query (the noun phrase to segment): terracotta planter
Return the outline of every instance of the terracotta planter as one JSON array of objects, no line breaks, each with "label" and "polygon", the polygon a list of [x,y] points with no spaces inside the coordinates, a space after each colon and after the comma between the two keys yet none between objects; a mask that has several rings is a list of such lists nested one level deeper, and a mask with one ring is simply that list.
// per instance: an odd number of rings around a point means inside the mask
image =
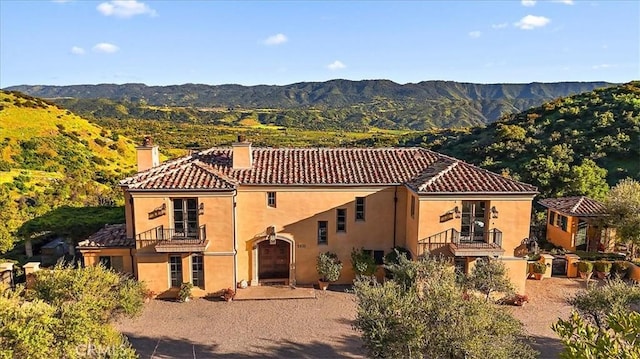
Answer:
[{"label": "terracotta planter", "polygon": [[593,273],[594,272],[579,272],[580,278],[583,279],[589,280],[591,277]]},{"label": "terracotta planter", "polygon": [[533,273],[535,279],[538,280],[542,280],[544,276],[544,274],[540,273]]},{"label": "terracotta planter", "polygon": [[596,271],[596,274],[599,279],[605,279],[607,277],[607,273],[606,272],[602,272]]},{"label": "terracotta planter", "polygon": [[322,290],[327,290],[328,286],[329,286],[329,282],[325,282],[320,280],[318,281],[319,287]]}]

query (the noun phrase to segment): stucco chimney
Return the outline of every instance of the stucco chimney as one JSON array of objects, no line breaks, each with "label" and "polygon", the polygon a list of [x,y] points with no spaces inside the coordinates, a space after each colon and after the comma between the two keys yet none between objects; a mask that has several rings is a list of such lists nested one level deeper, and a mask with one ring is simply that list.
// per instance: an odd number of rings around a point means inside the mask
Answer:
[{"label": "stucco chimney", "polygon": [[236,142],[232,143],[232,151],[233,169],[247,169],[252,168],[253,161],[252,154],[251,143],[247,141],[244,135],[239,135]]},{"label": "stucco chimney", "polygon": [[137,153],[137,162],[138,172],[147,170],[160,164],[158,146],[154,146],[152,138],[149,136],[145,136],[141,146],[136,147]]}]

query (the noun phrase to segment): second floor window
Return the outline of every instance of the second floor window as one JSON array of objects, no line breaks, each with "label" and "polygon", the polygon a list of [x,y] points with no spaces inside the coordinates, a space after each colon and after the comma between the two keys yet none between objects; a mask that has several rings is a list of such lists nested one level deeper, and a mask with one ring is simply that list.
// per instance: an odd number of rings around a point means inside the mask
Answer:
[{"label": "second floor window", "polygon": [[337,209],[336,212],[336,231],[339,232],[346,232],[346,218],[347,214],[346,213],[346,209]]},{"label": "second floor window", "polygon": [[175,233],[173,235],[177,237],[179,236],[188,237],[198,237],[198,213],[197,198],[188,198],[186,199],[173,199],[173,220]]},{"label": "second floor window", "polygon": [[275,208],[276,208],[276,192],[267,192],[267,203],[268,207]]},{"label": "second floor window", "polygon": [[355,220],[358,221],[364,221],[365,219],[365,198],[363,197],[356,197],[355,216]]},{"label": "second floor window", "polygon": [[318,244],[328,244],[328,222],[326,221],[318,221],[318,231],[317,236]]}]

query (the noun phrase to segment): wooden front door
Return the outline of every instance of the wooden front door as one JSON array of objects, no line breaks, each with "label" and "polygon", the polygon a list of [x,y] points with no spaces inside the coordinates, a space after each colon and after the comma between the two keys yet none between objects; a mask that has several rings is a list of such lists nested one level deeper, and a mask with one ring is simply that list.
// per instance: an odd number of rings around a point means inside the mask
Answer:
[{"label": "wooden front door", "polygon": [[267,279],[289,279],[290,255],[290,243],[281,240],[277,240],[275,245],[270,244],[269,241],[263,241],[258,244],[259,254],[258,263],[259,271],[258,275],[260,280]]}]

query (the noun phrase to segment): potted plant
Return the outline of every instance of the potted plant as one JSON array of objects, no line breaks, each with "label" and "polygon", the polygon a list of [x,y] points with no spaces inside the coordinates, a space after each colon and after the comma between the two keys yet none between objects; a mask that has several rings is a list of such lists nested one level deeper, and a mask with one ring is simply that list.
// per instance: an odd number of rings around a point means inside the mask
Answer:
[{"label": "potted plant", "polygon": [[144,289],[143,293],[144,297],[144,301],[145,303],[149,303],[151,299],[155,298],[156,295],[154,291],[148,289]]},{"label": "potted plant", "polygon": [[627,277],[630,266],[631,268],[631,263],[627,261],[622,260],[618,260],[614,262],[613,261],[612,270],[612,274],[616,277],[621,279],[625,279]]},{"label": "potted plant", "polygon": [[235,296],[236,293],[234,289],[232,288],[228,288],[224,290],[223,289],[222,299],[223,299],[228,302],[232,301]]},{"label": "potted plant", "polygon": [[580,277],[583,279],[589,280],[593,273],[593,263],[589,261],[579,261],[577,264]]},{"label": "potted plant", "polygon": [[320,277],[319,281],[319,285],[320,289],[325,290],[328,288],[329,283],[337,281],[340,275],[343,265],[336,254],[331,252],[326,252],[320,254],[317,258],[317,263],[316,268],[318,273]]},{"label": "potted plant", "polygon": [[373,257],[370,253],[365,252],[364,249],[357,250],[353,247],[351,254],[351,261],[353,270],[355,274],[359,276],[363,275],[368,276],[372,276],[375,272],[377,268],[375,261]]},{"label": "potted plant", "polygon": [[545,263],[539,262],[536,262],[532,263],[532,271],[536,280],[541,280],[546,272],[547,267],[546,267]]},{"label": "potted plant", "polygon": [[596,273],[599,279],[604,279],[609,276],[612,267],[612,263],[609,261],[603,260],[599,260],[601,261],[596,261],[594,266],[595,270]]},{"label": "potted plant", "polygon": [[184,284],[183,282],[178,293],[178,300],[181,302],[186,302],[190,300],[192,295],[191,296],[191,291],[193,287],[193,283],[185,282]]}]

